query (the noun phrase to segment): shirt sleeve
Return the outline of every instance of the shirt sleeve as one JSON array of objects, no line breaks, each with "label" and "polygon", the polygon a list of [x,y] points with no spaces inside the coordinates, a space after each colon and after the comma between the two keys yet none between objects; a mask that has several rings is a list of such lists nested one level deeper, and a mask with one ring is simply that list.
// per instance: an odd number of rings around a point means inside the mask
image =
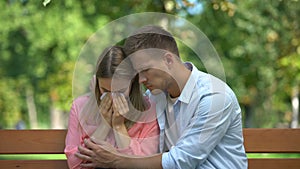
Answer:
[{"label": "shirt sleeve", "polygon": [[157,121],[155,119],[155,121],[145,124],[141,124],[135,125],[140,131],[135,132],[135,134],[131,136],[130,144],[127,148],[119,149],[117,150],[121,153],[131,155],[135,155],[142,156],[151,155],[157,153],[158,153],[159,135],[159,130]]},{"label": "shirt sleeve", "polygon": [[231,115],[234,107],[232,100],[230,96],[224,93],[213,93],[203,97],[200,101],[197,108],[196,107],[195,112],[188,125],[185,129],[174,147],[171,148],[169,152],[163,153],[162,158],[162,165],[164,169],[185,168],[196,168],[197,165],[204,163],[210,153],[220,141],[225,134],[230,124],[231,119]]},{"label": "shirt sleeve", "polygon": [[76,100],[75,100],[72,105],[69,116],[68,127],[68,131],[66,136],[65,145],[66,145],[64,151],[66,155],[69,168],[72,169],[79,169],[82,167],[78,166],[82,163],[82,160],[76,157],[75,154],[78,150],[78,145],[81,145],[83,141],[83,136],[81,127],[79,125],[78,116],[78,112],[76,104]]}]

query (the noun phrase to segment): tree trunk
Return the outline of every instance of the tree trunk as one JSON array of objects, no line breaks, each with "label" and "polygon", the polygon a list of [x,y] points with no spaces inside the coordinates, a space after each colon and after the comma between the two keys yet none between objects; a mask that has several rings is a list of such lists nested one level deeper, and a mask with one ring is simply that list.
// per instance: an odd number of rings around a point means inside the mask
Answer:
[{"label": "tree trunk", "polygon": [[292,115],[291,128],[297,128],[298,126],[299,109],[299,90],[298,86],[297,86],[293,88],[292,91],[292,99],[291,97],[292,105],[292,113],[293,113]]},{"label": "tree trunk", "polygon": [[63,111],[62,111],[57,108],[52,104],[50,109],[51,115],[51,129],[65,129],[64,120],[65,119],[63,115]]},{"label": "tree trunk", "polygon": [[253,113],[254,113],[252,108],[251,105],[245,105],[245,128],[252,128],[254,127],[253,123],[253,119],[254,115]]},{"label": "tree trunk", "polygon": [[37,129],[38,127],[37,117],[37,113],[35,104],[34,99],[34,93],[32,88],[31,87],[27,87],[26,90],[26,103],[28,108],[29,118],[29,125],[31,129]]}]

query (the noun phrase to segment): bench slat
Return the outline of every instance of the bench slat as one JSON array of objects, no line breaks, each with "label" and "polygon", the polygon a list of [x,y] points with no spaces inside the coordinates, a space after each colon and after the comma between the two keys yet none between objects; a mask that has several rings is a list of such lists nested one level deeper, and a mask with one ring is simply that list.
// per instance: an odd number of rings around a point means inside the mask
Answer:
[{"label": "bench slat", "polygon": [[66,130],[0,130],[0,136],[1,140],[0,149],[0,154],[63,154],[65,143]]},{"label": "bench slat", "polygon": [[65,160],[0,160],[0,164],[1,168],[6,169],[12,169],[16,168],[25,169],[62,169],[68,169],[67,161]]},{"label": "bench slat", "polygon": [[[1,140],[0,149],[0,154],[63,154],[65,138],[67,130],[0,130],[0,136]],[[300,129],[252,129],[243,129],[244,139],[245,140],[244,144],[247,153],[300,153]],[[21,168],[25,169],[34,168],[44,168],[48,169],[57,168],[67,169],[68,168],[66,160],[0,160],[0,166],[4,168]],[[283,168],[296,169],[300,169],[300,158],[272,159],[258,159],[249,159],[249,169],[263,168],[266,169],[279,169]]]},{"label": "bench slat", "polygon": [[[65,137],[67,130],[46,130],[47,135],[44,134],[45,130],[0,130],[0,138],[6,138],[1,140],[0,149],[0,154],[20,154],[24,153],[41,154],[59,154],[63,153]],[[243,129],[244,139],[244,143],[247,153],[279,153],[283,152],[288,153],[300,153],[300,130],[298,129]],[[44,137],[40,138],[41,134]]]},{"label": "bench slat", "polygon": [[297,158],[293,159],[281,159],[275,158],[277,159],[248,159],[248,168],[251,169],[300,169],[300,159]]},{"label": "bench slat", "polygon": [[244,139],[244,143],[246,151],[246,152],[251,153],[300,153],[300,130],[298,129],[268,129],[252,128],[250,129],[243,129]]}]

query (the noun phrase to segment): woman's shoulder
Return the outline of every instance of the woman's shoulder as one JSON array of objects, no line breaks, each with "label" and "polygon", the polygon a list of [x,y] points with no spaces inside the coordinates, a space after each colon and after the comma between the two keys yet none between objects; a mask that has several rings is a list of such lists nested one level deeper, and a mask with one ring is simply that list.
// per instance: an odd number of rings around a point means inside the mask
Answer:
[{"label": "woman's shoulder", "polygon": [[88,100],[90,96],[88,95],[90,94],[85,94],[87,95],[83,95],[78,97],[73,100],[73,105],[77,106],[81,106],[80,107],[85,104]]}]

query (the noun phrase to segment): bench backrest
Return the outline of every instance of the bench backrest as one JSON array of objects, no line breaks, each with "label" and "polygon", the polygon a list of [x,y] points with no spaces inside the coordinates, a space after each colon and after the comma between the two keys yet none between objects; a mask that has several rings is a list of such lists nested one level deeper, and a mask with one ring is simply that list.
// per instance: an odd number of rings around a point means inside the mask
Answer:
[{"label": "bench backrest", "polygon": [[[65,138],[67,131],[65,130],[0,130],[0,154],[42,154],[64,154]],[[0,166],[6,169],[18,168],[27,169],[39,168],[48,169],[68,169],[66,160],[0,160]]]},{"label": "bench backrest", "polygon": [[[0,130],[0,155],[5,154],[63,154],[66,132],[66,130]],[[247,153],[300,153],[300,129],[244,129],[243,133],[244,135],[244,143]],[[0,160],[0,166],[6,169],[15,168],[30,169],[34,168],[53,169],[55,168],[64,169],[68,168],[66,160]],[[258,158],[253,158],[249,160],[249,169],[256,169],[260,168],[269,169],[280,169],[284,168],[293,169],[300,169],[300,158]]]},{"label": "bench backrest", "polygon": [[[300,128],[298,129],[243,129],[244,141],[244,145],[247,153],[300,153]],[[253,158],[248,160],[248,169],[300,169],[300,158],[264,158],[256,159],[258,158]]]}]

